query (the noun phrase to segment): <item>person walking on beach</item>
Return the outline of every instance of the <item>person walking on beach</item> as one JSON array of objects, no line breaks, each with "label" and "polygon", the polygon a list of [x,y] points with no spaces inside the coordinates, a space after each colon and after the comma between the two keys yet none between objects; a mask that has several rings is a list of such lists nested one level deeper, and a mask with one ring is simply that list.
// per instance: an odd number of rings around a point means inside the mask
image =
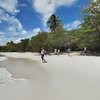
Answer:
[{"label": "person walking on beach", "polygon": [[70,56],[71,49],[69,47],[68,50],[68,56]]},{"label": "person walking on beach", "polygon": [[57,49],[55,47],[54,52],[54,54],[57,55]]},{"label": "person walking on beach", "polygon": [[41,58],[43,63],[47,63],[48,62],[44,59],[45,51],[43,47],[41,50]]},{"label": "person walking on beach", "polygon": [[86,56],[86,52],[87,48],[85,47],[84,47],[84,51],[83,51]]},{"label": "person walking on beach", "polygon": [[60,53],[60,49],[57,50],[57,55],[61,54]]}]

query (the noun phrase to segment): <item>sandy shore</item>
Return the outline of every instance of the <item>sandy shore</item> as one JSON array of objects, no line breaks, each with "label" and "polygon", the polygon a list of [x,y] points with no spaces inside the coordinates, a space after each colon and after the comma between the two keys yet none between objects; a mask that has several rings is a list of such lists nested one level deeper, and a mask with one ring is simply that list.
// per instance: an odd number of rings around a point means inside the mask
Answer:
[{"label": "sandy shore", "polygon": [[[36,54],[30,53],[0,53],[1,54],[8,56],[6,57],[19,58],[26,58],[31,60],[32,61],[36,61],[37,64],[34,66],[39,68],[34,72],[33,70],[33,78],[32,76],[30,79],[22,80],[16,77],[16,79],[11,76],[10,77],[10,81],[6,80],[8,82],[5,85],[0,87],[0,100],[100,100],[100,57],[86,56],[73,56],[69,57],[67,54],[58,56],[52,55],[53,56],[46,55],[45,58],[47,61],[47,63],[42,63],[39,55],[35,53]],[[32,74],[29,69],[28,72]],[[6,69],[5,73],[7,71]],[[19,75],[21,73],[20,71]],[[37,73],[35,74],[34,74],[35,72]]]}]

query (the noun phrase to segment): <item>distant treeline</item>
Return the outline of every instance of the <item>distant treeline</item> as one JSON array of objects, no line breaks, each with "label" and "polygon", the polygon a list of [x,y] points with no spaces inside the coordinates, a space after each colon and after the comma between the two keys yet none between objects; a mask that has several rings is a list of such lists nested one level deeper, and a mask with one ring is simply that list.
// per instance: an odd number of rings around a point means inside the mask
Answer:
[{"label": "distant treeline", "polygon": [[58,16],[54,15],[56,14],[51,15],[47,22],[47,24],[51,31],[49,32],[39,32],[38,35],[34,36],[30,39],[22,39],[20,43],[15,43],[12,41],[7,43],[6,46],[0,46],[0,51],[3,52],[24,52],[28,51],[35,52],[39,52],[41,48],[45,48],[47,51],[51,51],[55,48],[59,48],[62,51],[66,51],[69,47],[70,49],[75,51],[78,50],[83,50],[84,46],[85,48],[86,46],[88,51],[96,52],[100,52],[100,0],[95,1],[97,2],[92,2],[89,7],[86,8],[83,12],[83,18],[84,22],[80,25],[80,28],[75,30],[67,31],[61,26],[63,26],[61,21]]}]

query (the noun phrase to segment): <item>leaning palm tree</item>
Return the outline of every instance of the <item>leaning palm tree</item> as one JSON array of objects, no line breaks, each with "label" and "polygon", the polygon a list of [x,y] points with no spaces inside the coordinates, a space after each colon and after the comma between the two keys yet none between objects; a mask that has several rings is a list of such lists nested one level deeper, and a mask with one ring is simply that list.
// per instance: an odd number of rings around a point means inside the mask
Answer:
[{"label": "leaning palm tree", "polygon": [[47,25],[50,29],[52,31],[58,26],[62,26],[61,21],[59,18],[59,17],[54,14],[52,14],[48,20],[47,23]]}]

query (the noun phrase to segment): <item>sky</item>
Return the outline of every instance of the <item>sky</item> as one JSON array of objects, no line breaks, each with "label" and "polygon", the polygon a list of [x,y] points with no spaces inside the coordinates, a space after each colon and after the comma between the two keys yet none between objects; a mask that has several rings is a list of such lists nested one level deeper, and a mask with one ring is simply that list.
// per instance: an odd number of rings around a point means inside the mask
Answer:
[{"label": "sky", "polygon": [[89,4],[90,0],[0,0],[0,45],[4,45],[8,42],[10,41],[14,41],[16,43],[20,42],[21,39],[30,38],[38,34],[38,32],[47,31],[48,31],[48,28],[46,24],[47,21],[50,16],[50,15],[54,14],[58,16],[62,22],[63,26],[64,29],[69,30],[78,29],[80,24],[84,21],[82,19],[83,15],[82,12]]}]

